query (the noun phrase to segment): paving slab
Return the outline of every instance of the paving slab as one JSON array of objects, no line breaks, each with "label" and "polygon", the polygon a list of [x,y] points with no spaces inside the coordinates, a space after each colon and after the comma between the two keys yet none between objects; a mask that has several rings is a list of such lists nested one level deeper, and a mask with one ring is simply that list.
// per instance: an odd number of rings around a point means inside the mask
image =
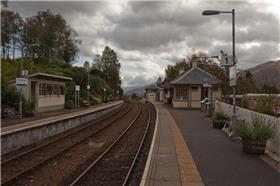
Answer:
[{"label": "paving slab", "polygon": [[167,110],[171,113],[180,129],[187,144],[201,176],[204,184],[211,186],[276,186],[280,185],[280,174],[273,169],[257,156],[249,155],[242,152],[241,145],[227,137],[219,130],[212,128],[211,121],[209,118],[205,117],[205,114],[197,110],[192,110],[174,109],[169,105],[164,105]]},{"label": "paving slab", "polygon": [[155,103],[156,107],[158,111],[158,120],[154,145],[153,144],[151,159],[146,168],[148,167],[147,176],[143,179],[145,179],[144,184],[141,181],[142,185],[176,186],[179,185],[199,186],[203,185],[202,180],[199,174],[196,166],[191,156],[181,133],[176,124],[174,119],[169,112],[165,109],[161,103]]}]

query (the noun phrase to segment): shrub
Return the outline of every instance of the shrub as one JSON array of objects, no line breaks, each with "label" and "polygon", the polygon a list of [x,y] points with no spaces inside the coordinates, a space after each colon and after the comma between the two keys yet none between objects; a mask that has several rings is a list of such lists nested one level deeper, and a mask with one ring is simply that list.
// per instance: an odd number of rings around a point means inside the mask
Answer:
[{"label": "shrub", "polygon": [[213,117],[212,119],[212,123],[214,128],[222,129],[226,123],[226,121],[228,121],[231,119],[228,116],[221,112],[215,112]]},{"label": "shrub", "polygon": [[266,125],[265,120],[265,119],[258,117],[257,117],[253,119],[252,125],[249,124],[243,121],[239,121],[236,128],[235,129],[235,134],[243,139],[249,139],[262,140],[266,140],[270,138],[274,135],[274,125],[271,124],[273,123],[268,122]]},{"label": "shrub", "polygon": [[35,104],[32,102],[27,101],[27,102],[24,103],[23,108],[23,114],[26,116],[34,116]]},{"label": "shrub", "polygon": [[273,115],[274,114],[273,110],[273,106],[272,105],[268,99],[268,98],[263,96],[259,98],[258,99],[255,107],[255,111],[258,112],[270,115]]},{"label": "shrub", "polygon": [[230,119],[227,115],[222,112],[215,112],[213,118],[215,120],[221,120],[226,121],[230,121]]},{"label": "shrub", "polygon": [[72,101],[74,100],[67,100],[66,103],[65,107],[68,109],[73,109],[75,106],[74,102]]},{"label": "shrub", "polygon": [[240,101],[239,104],[240,107],[247,109],[249,109],[249,102],[248,97],[244,96],[243,96]]}]

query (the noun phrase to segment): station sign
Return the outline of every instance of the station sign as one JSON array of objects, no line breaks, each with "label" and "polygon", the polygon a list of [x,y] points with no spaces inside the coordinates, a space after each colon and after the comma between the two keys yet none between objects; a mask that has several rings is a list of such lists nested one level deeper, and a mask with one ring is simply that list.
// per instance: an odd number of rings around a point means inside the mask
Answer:
[{"label": "station sign", "polygon": [[229,81],[230,86],[236,86],[236,66],[233,66],[229,68],[229,73],[230,83]]},{"label": "station sign", "polygon": [[80,86],[79,85],[75,85],[75,91],[80,91]]},{"label": "station sign", "polygon": [[27,86],[28,84],[28,80],[25,78],[16,78],[16,85],[19,86]]}]

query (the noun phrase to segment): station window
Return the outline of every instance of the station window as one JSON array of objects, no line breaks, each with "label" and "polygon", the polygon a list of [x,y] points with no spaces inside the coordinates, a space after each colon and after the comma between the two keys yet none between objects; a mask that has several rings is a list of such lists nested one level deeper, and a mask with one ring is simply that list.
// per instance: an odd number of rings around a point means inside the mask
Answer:
[{"label": "station window", "polygon": [[177,87],[176,90],[176,99],[182,100],[186,100],[187,98],[187,87]]}]

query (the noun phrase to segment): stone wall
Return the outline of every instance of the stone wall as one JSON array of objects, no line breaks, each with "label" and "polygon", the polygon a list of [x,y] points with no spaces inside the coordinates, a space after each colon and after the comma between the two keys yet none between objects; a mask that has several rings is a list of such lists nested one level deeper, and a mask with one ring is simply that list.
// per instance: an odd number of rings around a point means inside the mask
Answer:
[{"label": "stone wall", "polygon": [[[257,117],[261,117],[265,119],[267,123],[269,121],[274,123],[275,125],[275,134],[273,138],[269,140],[267,145],[267,149],[276,154],[279,156],[280,156],[280,118],[275,117],[268,115],[260,113],[250,110],[239,107],[236,107],[236,111],[238,119],[245,120],[247,124],[248,123],[252,123],[253,118]],[[229,116],[231,116],[233,108],[233,106],[229,104],[224,103],[219,101],[216,101],[215,104],[215,111],[222,112],[228,115]]]}]

